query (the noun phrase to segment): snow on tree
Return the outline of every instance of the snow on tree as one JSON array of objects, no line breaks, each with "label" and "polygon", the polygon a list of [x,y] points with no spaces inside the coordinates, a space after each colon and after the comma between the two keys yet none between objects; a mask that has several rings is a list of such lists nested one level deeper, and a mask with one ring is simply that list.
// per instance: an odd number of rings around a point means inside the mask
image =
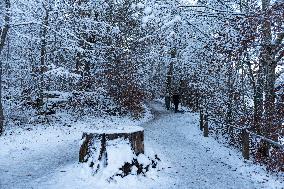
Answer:
[{"label": "snow on tree", "polygon": [[[226,1],[214,0],[179,1],[137,0],[120,1],[92,0],[40,0],[36,1],[28,0],[6,0],[0,2],[0,34],[1,72],[3,98],[0,99],[4,106],[7,124],[14,122],[22,124],[30,122],[30,117],[36,117],[37,121],[49,121],[52,115],[64,110],[77,117],[84,115],[131,115],[138,118],[143,114],[145,101],[161,97],[178,90],[182,95],[183,105],[189,106],[195,111],[202,111],[223,125],[217,130],[237,146],[239,138],[230,126],[247,127],[256,132],[276,141],[283,136],[281,123],[284,117],[279,112],[283,107],[280,101],[283,94],[274,92],[281,89],[283,84],[275,83],[283,76],[281,68],[283,61],[283,2],[266,0],[230,0]],[[3,129],[3,112],[0,103],[0,134]]]}]

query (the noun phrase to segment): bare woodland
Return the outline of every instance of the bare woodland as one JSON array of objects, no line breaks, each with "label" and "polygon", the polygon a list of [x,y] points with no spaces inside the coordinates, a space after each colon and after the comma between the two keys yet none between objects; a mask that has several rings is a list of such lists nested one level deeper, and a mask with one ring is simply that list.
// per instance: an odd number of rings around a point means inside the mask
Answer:
[{"label": "bare woodland", "polygon": [[[190,107],[195,112],[202,112],[207,116],[211,125],[210,133],[218,138],[223,137],[232,145],[237,146],[241,145],[239,135],[232,127],[243,128],[277,142],[284,137],[283,121],[284,117],[284,79],[283,75],[284,37],[283,21],[284,15],[284,3],[280,0],[199,0],[193,5],[176,0],[152,1],[132,0],[122,1],[60,0],[1,0],[0,6],[0,135],[7,127],[35,122],[45,124],[55,121],[56,114],[66,112],[77,117],[84,115],[129,115],[137,119],[142,116],[146,102],[178,91],[182,97],[182,105]],[[269,170],[284,171],[284,150],[272,147],[265,142],[256,142],[252,145],[254,161],[266,164]]]}]

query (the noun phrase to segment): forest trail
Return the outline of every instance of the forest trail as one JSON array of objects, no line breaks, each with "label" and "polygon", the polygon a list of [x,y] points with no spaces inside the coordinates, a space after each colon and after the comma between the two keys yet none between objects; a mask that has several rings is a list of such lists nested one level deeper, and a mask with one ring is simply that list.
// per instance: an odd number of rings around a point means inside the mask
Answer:
[{"label": "forest trail", "polygon": [[174,181],[168,188],[189,189],[201,189],[199,188],[210,189],[214,188],[223,189],[227,189],[231,188],[238,189],[271,188],[284,188],[284,183],[280,181],[274,180],[262,170],[259,175],[255,169],[259,169],[260,168],[243,162],[240,152],[229,149],[219,144],[212,138],[204,138],[201,131],[199,129],[199,120],[198,115],[186,112],[185,114],[175,113],[166,110],[162,105],[163,104],[153,103],[150,105],[156,118],[142,126],[145,128],[145,143],[155,147],[155,150],[159,151],[163,155],[162,159],[168,161],[171,166],[165,169],[165,174],[169,175]]},{"label": "forest trail", "polygon": [[[148,147],[154,150],[166,166],[163,170],[159,172],[160,180],[157,177],[157,182],[160,187],[155,186],[154,188],[186,189],[213,188],[223,189],[232,188],[250,189],[257,188],[284,188],[284,184],[279,181],[273,179],[257,166],[251,165],[243,162],[240,152],[233,151],[216,142],[213,138],[203,138],[198,126],[198,115],[187,112],[183,114],[165,110],[162,104],[156,102],[150,104],[154,118],[141,126],[145,128],[145,139],[146,153]],[[30,189],[55,188],[56,182],[60,182],[60,178],[57,178],[58,173],[66,176],[71,171],[66,168],[71,165],[76,165],[78,161],[78,152],[82,129],[65,127],[59,130],[50,128],[37,131],[29,131],[19,140],[16,136],[7,143],[2,146],[1,141],[7,141],[0,137],[0,148],[6,145],[10,146],[9,142],[16,144],[3,154],[0,154],[0,189]],[[81,187],[76,187],[77,181],[73,181],[74,189]],[[49,178],[56,177],[55,181]],[[68,189],[71,187],[59,187]],[[30,136],[36,136],[32,139]],[[168,178],[164,184],[166,178]]]}]

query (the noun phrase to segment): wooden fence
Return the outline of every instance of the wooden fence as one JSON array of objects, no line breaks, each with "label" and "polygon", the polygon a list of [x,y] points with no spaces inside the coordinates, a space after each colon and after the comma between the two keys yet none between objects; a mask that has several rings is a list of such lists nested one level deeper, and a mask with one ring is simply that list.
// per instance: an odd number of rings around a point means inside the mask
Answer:
[{"label": "wooden fence", "polygon": [[[284,145],[260,135],[248,130],[247,128],[241,128],[233,126],[230,126],[232,130],[233,128],[241,133],[241,140],[242,154],[244,158],[244,159],[248,160],[250,157],[250,137],[258,138],[259,139],[265,142],[268,146],[272,146],[275,148],[282,149],[284,152]],[[210,120],[207,115],[200,111],[200,129],[203,130],[203,135],[204,137],[208,137],[209,135],[209,128],[208,124]],[[214,122],[217,122],[213,120],[211,120]]]}]

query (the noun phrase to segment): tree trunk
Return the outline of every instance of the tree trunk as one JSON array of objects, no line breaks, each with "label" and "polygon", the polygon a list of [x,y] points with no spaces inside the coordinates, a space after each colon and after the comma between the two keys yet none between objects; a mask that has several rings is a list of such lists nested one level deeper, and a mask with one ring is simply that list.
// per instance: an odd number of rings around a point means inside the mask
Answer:
[{"label": "tree trunk", "polygon": [[230,127],[232,123],[233,119],[233,90],[234,92],[233,85],[234,81],[233,80],[233,65],[229,64],[228,67],[228,82],[227,80],[228,93],[227,110],[227,111],[226,115],[227,114],[225,119],[226,123],[228,126],[228,131],[230,134]]},{"label": "tree trunk", "polygon": [[166,85],[166,94],[170,96],[171,96],[172,91],[172,87],[173,73],[173,61],[172,61],[169,66],[167,74]]},{"label": "tree trunk", "polygon": [[[275,113],[275,82],[276,78],[275,73],[276,66],[273,61],[272,63],[267,66],[267,71],[266,82],[265,101],[265,105],[264,103],[265,109],[265,116],[264,116],[266,120],[265,123],[266,123],[263,127],[263,134],[269,136],[271,132],[271,129],[278,125],[276,123],[275,118],[276,120]],[[277,137],[274,139],[277,140]]]},{"label": "tree trunk", "polygon": [[264,116],[265,120],[265,124],[261,127],[261,131],[264,136],[268,136],[270,132],[270,129],[274,126],[275,102],[275,96],[274,87],[276,78],[275,77],[275,73],[276,65],[274,61],[273,62],[272,49],[272,34],[271,23],[269,17],[269,12],[270,0],[262,0],[262,9],[264,16],[264,20],[262,26],[262,48],[261,52],[260,61],[262,65],[265,69],[265,90],[264,88],[265,96],[264,110],[265,114]]},{"label": "tree trunk", "polygon": [[[269,8],[270,0],[262,0],[262,9],[264,16],[265,14],[265,19],[262,25],[262,47],[260,55],[259,68],[256,81],[254,99],[254,129],[259,135],[260,133],[264,134],[264,128],[268,123],[263,124],[263,114],[264,110],[267,111],[267,110],[273,112],[273,110],[269,110],[268,105],[269,104],[269,108],[271,105],[271,103],[266,103],[264,106],[263,99],[263,94],[265,91],[265,97],[267,97],[268,92],[267,83],[268,85],[267,75],[268,77],[267,70],[268,66],[266,65],[270,65],[268,61],[272,59],[269,53],[269,49],[271,46],[271,27],[267,13]],[[270,83],[269,85],[275,85]],[[271,96],[270,93],[268,96]],[[268,102],[267,100],[265,101]],[[274,100],[273,103],[274,105]]]},{"label": "tree trunk", "polygon": [[[264,20],[262,26],[262,47],[260,57],[258,75],[256,83],[256,88],[254,98],[254,126],[256,131],[266,136],[268,132],[268,128],[272,125],[274,112],[275,112],[274,101],[275,96],[274,92],[275,76],[275,67],[273,59],[272,61],[271,46],[272,37],[271,30],[271,24],[269,20],[268,10],[270,4],[270,0],[262,0],[262,11],[264,15]],[[265,95],[265,103],[263,103],[263,92]],[[264,120],[263,120],[263,116],[263,112],[265,112]],[[263,125],[263,121],[266,121],[265,122]]]},{"label": "tree trunk", "polygon": [[43,104],[43,95],[45,83],[44,80],[45,64],[46,54],[47,36],[48,28],[49,12],[48,8],[45,6],[49,6],[43,4],[43,7],[45,11],[45,16],[43,19],[41,31],[40,35],[41,39],[41,43],[40,58],[40,76],[39,93],[39,107],[38,107],[41,111]]},{"label": "tree trunk", "polygon": [[256,82],[254,98],[254,129],[259,135],[260,133],[260,129],[262,124],[263,106],[263,96],[264,78],[263,67],[261,64],[259,67],[257,80]]},{"label": "tree trunk", "polygon": [[[4,48],[5,42],[8,34],[10,18],[10,0],[6,0],[4,1],[5,5],[5,17],[4,19],[5,23],[3,28],[1,28],[0,33],[0,57],[2,52],[2,51]],[[3,132],[4,128],[4,112],[2,102],[2,63],[0,59],[0,136]]]},{"label": "tree trunk", "polygon": [[[107,154],[106,153],[106,149],[107,141],[118,139],[130,140],[129,141],[132,149],[136,155],[143,154],[144,152],[144,133],[143,129],[140,129],[140,128],[133,132],[129,132],[121,133],[120,132],[108,134],[106,133],[83,133],[83,137],[82,137],[84,140],[82,145],[81,146],[79,154],[79,162],[88,162],[90,157],[92,157],[92,152],[95,147],[99,144],[96,143],[100,143],[98,149],[95,149],[99,154],[97,161],[107,161],[106,158]],[[90,166],[92,167],[96,162],[91,162]]]}]

